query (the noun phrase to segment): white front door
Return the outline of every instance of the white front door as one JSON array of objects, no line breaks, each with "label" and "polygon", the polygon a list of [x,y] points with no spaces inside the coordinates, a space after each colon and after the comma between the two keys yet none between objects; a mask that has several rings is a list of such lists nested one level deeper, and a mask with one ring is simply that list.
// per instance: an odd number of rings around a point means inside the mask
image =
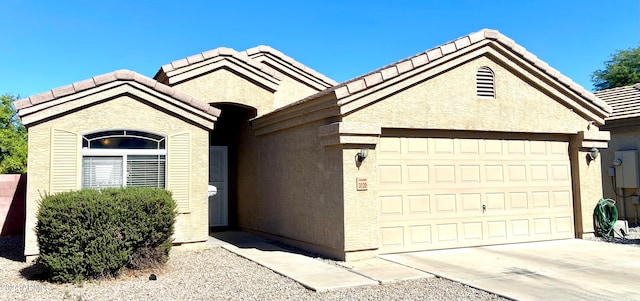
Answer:
[{"label": "white front door", "polygon": [[213,185],[217,188],[217,192],[215,195],[209,196],[209,226],[211,227],[228,226],[228,175],[227,168],[228,164],[227,157],[227,146],[210,146],[209,161],[209,185]]}]

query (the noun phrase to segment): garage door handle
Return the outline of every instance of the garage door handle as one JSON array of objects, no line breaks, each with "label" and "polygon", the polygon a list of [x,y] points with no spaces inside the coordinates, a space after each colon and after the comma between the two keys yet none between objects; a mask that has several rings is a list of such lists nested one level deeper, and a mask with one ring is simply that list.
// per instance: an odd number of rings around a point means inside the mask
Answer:
[{"label": "garage door handle", "polygon": [[482,206],[483,214],[486,210],[486,206],[484,203]]}]

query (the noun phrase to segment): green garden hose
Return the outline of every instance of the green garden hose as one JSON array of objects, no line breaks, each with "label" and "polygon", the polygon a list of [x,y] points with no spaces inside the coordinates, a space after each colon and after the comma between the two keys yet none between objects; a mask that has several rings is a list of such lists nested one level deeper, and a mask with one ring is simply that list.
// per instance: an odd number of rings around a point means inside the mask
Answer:
[{"label": "green garden hose", "polygon": [[596,222],[596,229],[597,233],[601,236],[609,239],[613,238],[614,228],[615,224],[618,219],[618,213],[617,209],[615,205],[615,201],[610,199],[600,199],[594,211],[594,214]]}]

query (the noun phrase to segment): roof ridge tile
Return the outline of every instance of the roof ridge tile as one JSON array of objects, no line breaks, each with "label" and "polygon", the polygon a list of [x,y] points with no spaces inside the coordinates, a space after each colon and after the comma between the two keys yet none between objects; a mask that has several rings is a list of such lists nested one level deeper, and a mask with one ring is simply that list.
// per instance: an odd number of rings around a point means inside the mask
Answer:
[{"label": "roof ridge tile", "polygon": [[198,53],[200,54],[197,54],[190,56],[186,58],[190,65],[191,64],[196,63],[204,60],[204,56],[203,53]]},{"label": "roof ridge tile", "polygon": [[247,51],[236,51],[235,49],[226,47],[219,47],[214,49],[205,51],[201,53],[177,60],[171,62],[162,66],[154,78],[162,77],[163,72],[165,77],[168,77],[166,73],[197,63],[203,62],[210,59],[214,59],[218,57],[227,57],[236,59],[249,65],[257,71],[262,72],[266,75],[279,80],[283,79],[274,72],[264,69],[262,65],[252,59],[249,55]]},{"label": "roof ridge tile", "polygon": [[191,95],[161,83],[151,78],[127,69],[122,69],[111,72],[95,76],[91,78],[72,83],[72,84],[60,87],[16,101],[15,104],[16,109],[20,110],[77,93],[117,81],[127,82],[132,81],[175,99],[214,116],[219,116],[219,110],[211,107],[205,103],[195,100]]},{"label": "roof ridge tile", "polygon": [[244,52],[250,57],[260,53],[267,53],[272,55],[300,70],[317,79],[326,84],[333,86],[337,85],[338,83],[332,79],[321,73],[309,67],[276,49],[267,45],[260,45],[247,49]]},{"label": "roof ridge tile", "polygon": [[[404,73],[447,56],[471,45],[479,43],[485,40],[492,40],[502,45],[520,56],[541,71],[557,81],[606,113],[611,113],[611,107],[606,103],[558,71],[518,44],[512,39],[502,34],[496,30],[486,28],[424,51],[413,56],[401,60],[355,78],[345,81],[333,87],[317,93],[301,100],[298,102],[303,102],[327,93],[334,92],[338,100],[365,89],[380,82],[371,79],[379,77],[373,76],[378,72],[383,79],[385,81]],[[637,88],[640,89],[640,83]],[[426,60],[424,56],[426,53]]]}]

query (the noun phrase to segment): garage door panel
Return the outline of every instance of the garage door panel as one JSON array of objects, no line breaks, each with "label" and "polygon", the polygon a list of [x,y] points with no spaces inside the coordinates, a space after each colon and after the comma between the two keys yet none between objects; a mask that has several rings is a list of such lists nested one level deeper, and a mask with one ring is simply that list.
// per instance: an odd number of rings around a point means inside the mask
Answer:
[{"label": "garage door panel", "polygon": [[403,203],[402,196],[398,195],[394,196],[383,196],[379,198],[380,204],[379,210],[381,215],[385,216],[394,215],[403,215]]},{"label": "garage door panel", "polygon": [[409,214],[429,214],[431,211],[430,196],[426,194],[420,195],[409,195],[407,196],[409,208]]},{"label": "garage door panel", "polygon": [[497,183],[498,185],[502,185],[502,183],[504,183],[505,176],[504,171],[504,166],[502,165],[484,165],[484,176],[485,182]]},{"label": "garage door panel", "polygon": [[501,192],[497,192],[493,193],[486,193],[485,196],[487,210],[495,211],[498,210],[503,211],[507,208],[506,205],[506,200],[505,193]]},{"label": "garage door panel", "polygon": [[382,252],[398,252],[566,238],[573,238],[573,214],[568,143],[560,141],[543,141],[455,138],[424,138],[382,137],[377,157],[379,186],[381,247]]},{"label": "garage door panel", "polygon": [[407,165],[407,184],[429,184],[429,165]]},{"label": "garage door panel", "polygon": [[462,239],[466,241],[473,240],[475,240],[482,241],[485,235],[484,236],[483,230],[483,226],[482,222],[478,221],[475,221],[471,222],[463,222],[462,225]]},{"label": "garage door panel", "polygon": [[458,223],[443,223],[441,224],[436,224],[435,227],[436,237],[435,235],[436,242],[443,242],[447,243],[454,242],[458,241]]},{"label": "garage door panel", "polygon": [[564,217],[558,217],[554,219],[555,222],[556,232],[560,234],[565,234],[570,233],[568,234],[573,234],[573,221],[571,217],[570,216],[566,216]]},{"label": "garage door panel", "polygon": [[404,226],[397,226],[395,227],[387,227],[381,228],[381,241],[382,247],[395,246],[402,246],[405,244],[404,233]]},{"label": "garage door panel", "polygon": [[532,193],[531,191],[532,200],[531,207],[534,208],[550,208],[549,192],[547,191],[533,191]]},{"label": "garage door panel", "polygon": [[487,224],[488,238],[493,240],[500,239],[506,239],[507,237],[507,222],[504,220],[498,220],[494,221],[488,221]]}]

